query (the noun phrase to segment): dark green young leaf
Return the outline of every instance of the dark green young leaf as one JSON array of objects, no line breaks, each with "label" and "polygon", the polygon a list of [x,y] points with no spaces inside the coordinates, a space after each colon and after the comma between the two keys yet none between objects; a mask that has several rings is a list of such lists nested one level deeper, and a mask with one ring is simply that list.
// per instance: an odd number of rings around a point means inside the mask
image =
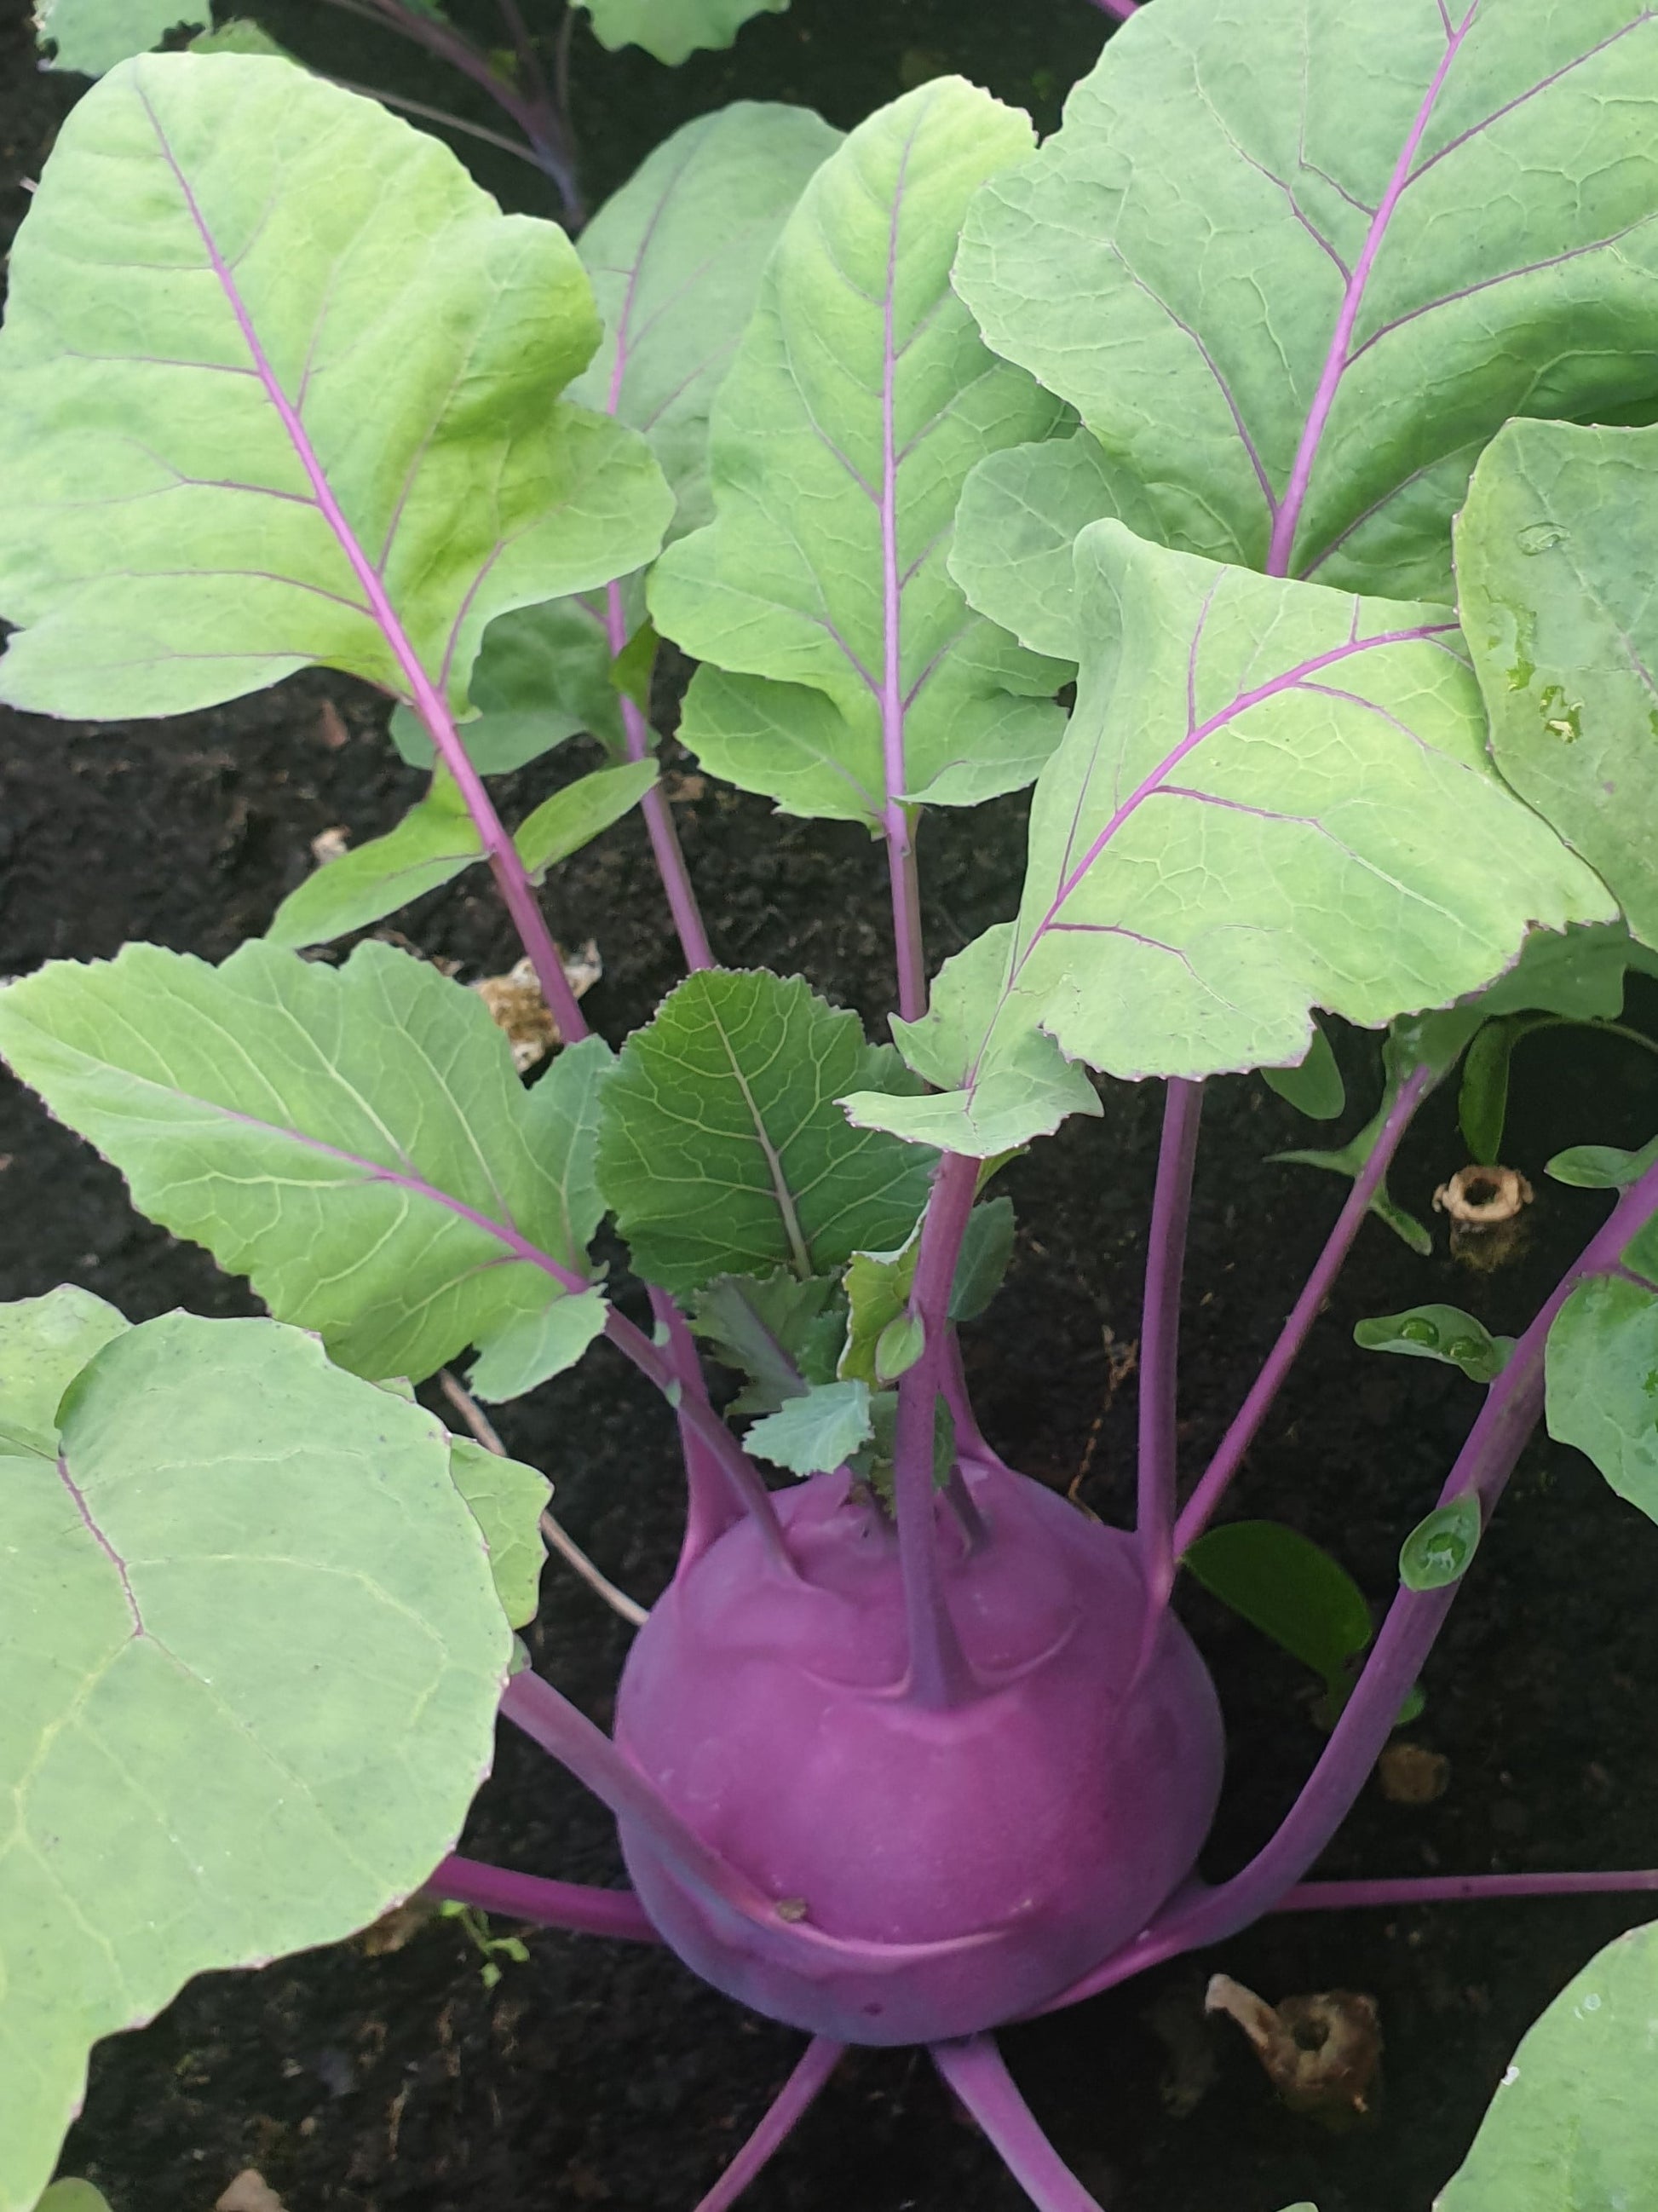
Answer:
[{"label": "dark green young leaf", "polygon": [[1606,429],[1524,420],[1509,424],[1492,443],[1477,469],[1456,532],[1459,591],[1490,715],[1491,752],[1503,775],[1601,875],[1621,902],[1633,933],[1648,945],[1658,945],[1658,622],[1648,582],[1658,550],[1658,429]]},{"label": "dark green young leaf", "polygon": [[1512,415],[1579,415],[1648,396],[1658,385],[1658,163],[1648,117],[1658,88],[1658,22],[1640,0],[1504,0],[1501,6],[1407,0],[1382,9],[1310,0],[1157,0],[1112,38],[1035,161],[999,174],[969,209],[955,277],[991,343],[1075,406],[1119,468],[1137,473],[1169,547],[1358,590],[1417,599],[1451,595],[1450,524],[1481,447]]},{"label": "dark green young leaf", "polygon": [[690,1327],[714,1347],[716,1357],[749,1376],[748,1386],[732,1404],[738,1414],[773,1413],[811,1384],[832,1382],[847,1328],[847,1307],[838,1279],[832,1276],[799,1279],[783,1267],[766,1276],[720,1276],[695,1295],[690,1306]]},{"label": "dark green young leaf", "polygon": [[1658,2124],[1652,2093],[1652,2023],[1658,2015],[1658,1923],[1634,1929],[1603,1948],[1565,1988],[1523,2039],[1500,2083],[1466,2161],[1436,2201],[1436,2212],[1658,2212]]},{"label": "dark green young leaf", "polygon": [[1182,1562],[1206,1588],[1265,1635],[1322,1678],[1332,1699],[1344,1699],[1351,1683],[1351,1663],[1370,1644],[1373,1628],[1368,1604],[1354,1580],[1327,1552],[1293,1528],[1266,1520],[1224,1523],[1200,1536],[1185,1553]]},{"label": "dark green young leaf", "polygon": [[482,842],[452,777],[439,769],[428,793],[392,831],[323,865],[282,902],[265,935],[274,945],[297,948],[316,945],[373,924],[454,878],[483,855]]},{"label": "dark green young leaf", "polygon": [[1052,696],[1069,673],[969,611],[946,566],[956,504],[969,469],[991,451],[1047,434],[1063,417],[1058,402],[986,349],[949,281],[963,209],[978,183],[1032,150],[1029,120],[958,78],[930,81],[865,120],[808,181],[768,264],[756,306],[714,410],[709,461],[715,520],[668,549],[652,576],[648,599],[658,629],[703,662],[687,696],[680,736],[714,774],[772,798],[785,811],[880,824],[899,799],[963,805],[1027,783],[1057,742],[1062,720]]},{"label": "dark green young leaf", "polygon": [[1546,1422],[1550,1435],[1585,1452],[1618,1493],[1658,1522],[1658,1292],[1645,1283],[1604,1275],[1578,1284],[1550,1328],[1546,1353]]},{"label": "dark green young leaf", "polygon": [[1556,1181],[1572,1187],[1594,1188],[1626,1188],[1658,1160],[1658,1138],[1637,1152],[1602,1146],[1582,1146],[1561,1152],[1546,1163],[1546,1171]]},{"label": "dark green young leaf", "polygon": [[1016,1227],[1014,1211],[1011,1200],[999,1197],[976,1206],[969,1216],[960,1253],[949,1307],[949,1319],[957,1322],[976,1319],[986,1310],[999,1289],[1012,1256]]},{"label": "dark green young leaf", "polygon": [[834,1470],[849,1460],[872,1436],[871,1395],[867,1383],[859,1379],[811,1386],[804,1394],[791,1397],[779,1410],[754,1423],[745,1433],[744,1444],[749,1452],[801,1476]]},{"label": "dark green young leaf", "polygon": [[1263,1068],[1262,1074],[1269,1087],[1309,1119],[1327,1120],[1339,1117],[1345,1106],[1345,1086],[1327,1036],[1321,1026],[1315,1022],[1311,1045],[1305,1058],[1297,1066]]},{"label": "dark green young leaf", "polygon": [[1458,1103],[1459,1123],[1473,1161],[1490,1165],[1499,1161],[1506,1116],[1511,1060],[1514,1048],[1527,1025],[1518,1020],[1489,1021],[1473,1039],[1464,1061]]},{"label": "dark green young leaf", "polygon": [[785,980],[761,971],[708,970],[691,975],[671,994],[651,1024],[629,1038],[605,1093],[598,1158],[600,1184],[642,1273],[673,1291],[690,1291],[724,1273],[760,1274],[786,1266],[803,1279],[831,1273],[861,1249],[896,1247],[908,1237],[925,1202],[932,1156],[882,1134],[852,1128],[835,1101],[842,1091],[866,1082],[899,1087],[904,1074],[890,1048],[866,1046],[855,1015],[831,1008],[798,978]]},{"label": "dark green young leaf", "polygon": [[[471,1343],[503,1363],[520,1389],[556,1370],[531,1356],[545,1331],[547,1356],[571,1356],[572,1316],[551,1310],[587,1284],[586,1243],[602,1214],[592,1165],[598,1092],[610,1060],[598,1039],[567,1049],[533,1091],[519,1084],[505,1040],[477,996],[412,957],[370,940],[338,970],[254,941],[216,969],[194,958],[137,944],[107,963],[56,963],[0,992],[0,1049],[59,1116],[121,1167],[140,1209],[248,1278],[276,1317],[319,1331],[340,1364],[363,1376],[427,1376]],[[602,1323],[602,1301],[586,1292],[586,1334]],[[503,1395],[487,1373],[480,1392]]]},{"label": "dark green young leaf", "polygon": [[[469,757],[482,775],[510,773],[581,732],[592,735],[617,759],[625,750],[619,700],[609,679],[612,657],[605,625],[604,593],[595,592],[512,610],[493,621],[485,631],[469,688],[478,717],[460,726]],[[392,715],[389,731],[400,754],[413,765],[432,767],[434,749],[417,713],[402,706]],[[628,603],[635,608],[643,602],[638,585],[633,584]]]},{"label": "dark green young leaf", "polygon": [[1405,1588],[1418,1593],[1444,1588],[1460,1580],[1471,1563],[1481,1536],[1482,1522],[1479,1498],[1473,1492],[1466,1492],[1424,1517],[1406,1539],[1400,1555],[1400,1575]]},{"label": "dark green young leaf", "polygon": [[177,1313],[114,1335],[68,1386],[57,1457],[5,1459],[6,1541],[0,1548],[0,1766],[14,1784],[0,1856],[0,2035],[8,2087],[0,2102],[0,2205],[22,2212],[44,2187],[82,2090],[91,2043],[151,2017],[191,1977],[342,1939],[415,1891],[455,1840],[491,1752],[512,1641],[476,1522],[451,1481],[449,1437],[434,1417],[331,1366],[314,1338],[266,1320],[207,1321]]},{"label": "dark green young leaf", "polygon": [[66,2178],[53,2182],[39,2202],[34,2212],[112,2212],[107,2201],[92,2184],[80,2178]]},{"label": "dark green young leaf", "polygon": [[556,225],[502,214],[445,147],[376,104],[271,58],[184,53],[125,62],[76,105],[61,131],[13,251],[0,362],[0,611],[18,625],[0,667],[0,696],[43,712],[103,717],[170,714],[236,696],[315,663],[357,673],[410,704],[428,683],[464,714],[470,673],[486,625],[507,609],[603,584],[652,556],[671,513],[671,495],[643,439],[556,396],[589,361],[601,334],[586,272]]},{"label": "dark green young leaf", "polygon": [[549,868],[577,852],[629,812],[657,781],[656,761],[649,758],[638,762],[626,762],[588,774],[551,796],[531,812],[516,831],[514,842],[533,882],[541,882]]},{"label": "dark green young leaf", "polygon": [[551,1496],[552,1485],[537,1469],[493,1451],[469,1438],[454,1437],[450,1444],[451,1472],[455,1486],[483,1533],[494,1584],[510,1626],[522,1628],[536,1616],[545,1548],[539,1532],[539,1519]]},{"label": "dark green young leaf", "polygon": [[1489,1384],[1502,1371],[1513,1351],[1514,1339],[1492,1336],[1478,1320],[1452,1305],[1429,1304],[1394,1315],[1359,1321],[1353,1330],[1354,1340],[1363,1349],[1435,1360],[1456,1366],[1473,1381]]}]

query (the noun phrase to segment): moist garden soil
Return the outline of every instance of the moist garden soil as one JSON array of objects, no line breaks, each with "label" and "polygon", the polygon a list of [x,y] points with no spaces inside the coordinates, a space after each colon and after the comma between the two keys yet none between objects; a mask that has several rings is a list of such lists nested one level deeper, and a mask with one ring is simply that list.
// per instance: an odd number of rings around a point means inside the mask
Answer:
[{"label": "moist garden soil", "polygon": [[[199,1978],[152,2027],[101,2045],[64,2167],[96,2179],[119,2212],[207,2212],[239,2169],[256,2166],[293,2212],[689,2212],[795,2060],[801,2039],[700,1986],[664,1952],[537,1931],[492,1988],[460,1923],[405,1916],[389,1931],[263,1969]],[[1017,2080],[1062,2153],[1110,2212],[1269,2212],[1309,2197],[1325,2212],[1424,2212],[1461,2157],[1521,2033],[1594,1950],[1650,1908],[1613,1899],[1284,1917],[1004,2041]],[[1370,1875],[1643,1865],[1658,1859],[1658,1534],[1572,1452],[1540,1439],[1528,1451],[1425,1674],[1426,1709],[1405,1735],[1448,1762],[1436,1802],[1398,1803],[1373,1779],[1320,1871]],[[171,722],[96,727],[0,714],[0,972],[146,939],[216,960],[264,926],[325,828],[362,840],[389,828],[422,787],[385,740],[386,702],[349,679],[314,672],[255,698]],[[1465,1161],[1449,1094],[1432,1100],[1405,1148],[1393,1188],[1436,1231],[1424,1260],[1374,1221],[1236,1487],[1232,1510],[1283,1517],[1336,1553],[1381,1610],[1394,1586],[1399,1540],[1431,1503],[1478,1398],[1450,1370],[1355,1352],[1354,1319],[1442,1298],[1515,1332],[1604,1212],[1605,1200],[1548,1184],[1542,1163],[1569,1142],[1642,1143],[1658,1121],[1658,1061],[1627,1044],[1565,1031],[1522,1047],[1506,1157],[1538,1187],[1524,1249],[1490,1273],[1451,1258],[1430,1193]],[[1008,1284],[967,1347],[984,1426],[1010,1462],[1111,1519],[1132,1503],[1134,1341],[1158,1107],[1155,1087],[1104,1086],[1104,1121],[1074,1122],[1005,1172],[1021,1226]],[[811,101],[846,125],[925,75],[952,66],[1054,121],[1056,94],[1092,61],[1102,26],[1084,0],[799,1],[677,74],[576,40],[577,115],[597,195],[683,118],[740,94]],[[1282,1146],[1326,1141],[1253,1078],[1210,1085],[1187,1278],[1182,1446],[1187,1474],[1199,1470],[1304,1278],[1342,1194],[1333,1178],[1266,1158]],[[667,784],[720,958],[802,973],[880,1031],[890,994],[881,854],[853,828],[792,822],[708,781],[669,744]],[[131,1212],[119,1177],[14,1086],[0,1090],[0,1297],[76,1280],[142,1319],[180,1305],[210,1315],[254,1311],[246,1286]],[[1025,2201],[916,2053],[855,2054],[745,2203],[762,2212],[1011,2212]],[[507,1445],[556,1479],[557,1510],[610,1575],[647,1601],[671,1570],[682,1506],[669,1415],[602,1344],[577,1370],[501,1411]],[[1264,1840],[1321,1748],[1310,1683],[1254,1633],[1189,1588],[1181,1606],[1212,1667],[1230,1722],[1230,1783],[1205,1869],[1224,1874]],[[1236,2029],[1202,2019],[1206,1977],[1223,1969],[1269,1997],[1342,1988],[1376,1999],[1387,2049],[1370,2117],[1344,2132],[1285,2111]],[[647,1018],[679,971],[636,819],[559,871],[546,902],[564,942],[596,939],[605,966],[587,1011],[613,1041]],[[525,1869],[601,1882],[621,1875],[608,1817],[562,1773],[507,1730],[465,1846]],[[1013,908],[1023,856],[1023,801],[925,824],[927,942],[935,961]],[[628,1632],[556,1562],[534,1639],[537,1664],[604,1723]],[[78,83],[39,76],[14,0],[0,30],[0,151],[9,228]],[[265,10],[272,28],[343,76],[472,109],[467,92],[313,0]],[[510,965],[516,950],[481,870],[399,918],[410,942],[471,980]],[[590,763],[579,744],[504,782],[508,818]],[[1369,1115],[1377,1081],[1374,1039],[1340,1039],[1353,1100],[1336,1140]],[[543,209],[541,180],[499,156],[479,172],[514,204]],[[667,657],[656,719],[671,728],[680,672]],[[1634,1018],[1658,1030],[1658,996],[1636,992]]]}]

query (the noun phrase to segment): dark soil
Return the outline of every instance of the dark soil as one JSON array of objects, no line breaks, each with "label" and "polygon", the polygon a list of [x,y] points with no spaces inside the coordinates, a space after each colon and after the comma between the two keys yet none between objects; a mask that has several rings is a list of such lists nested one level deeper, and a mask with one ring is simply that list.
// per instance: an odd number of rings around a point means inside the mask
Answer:
[{"label": "dark soil", "polygon": [[[700,1987],[664,1954],[541,1933],[491,1991],[459,1928],[434,1921],[390,1954],[351,1945],[193,1984],[152,2027],[102,2045],[64,2168],[97,2179],[120,2212],[205,2212],[239,2168],[256,2165],[295,2212],[499,2212],[515,2204],[689,2210],[793,2063],[800,2039]],[[1327,2212],[1422,2212],[1461,2159],[1519,2035],[1595,1948],[1645,1914],[1638,1898],[1281,1918],[1005,2042],[1020,2082],[1063,2153],[1111,2212],[1269,2212],[1305,2197]],[[1644,1864],[1658,1855],[1658,1770],[1649,1686],[1658,1674],[1658,1530],[1613,1498],[1583,1460],[1543,1441],[1530,1449],[1426,1674],[1427,1709],[1408,1735],[1450,1762],[1447,1794],[1416,1809],[1369,1788],[1321,1870],[1372,1875]],[[106,954],[136,936],[218,958],[264,925],[331,824],[360,840],[390,825],[421,784],[383,740],[384,702],[344,679],[317,673],[212,714],[118,729],[0,719],[0,969]],[[1236,1510],[1286,1518],[1335,1551],[1381,1607],[1394,1585],[1399,1539],[1427,1507],[1472,1414],[1475,1392],[1447,1370],[1356,1354],[1352,1319],[1433,1297],[1470,1305],[1495,1329],[1521,1327],[1605,1203],[1546,1183],[1541,1164],[1567,1142],[1642,1142],[1658,1114],[1653,1060],[1612,1042],[1527,1046],[1507,1155],[1539,1185],[1528,1249],[1485,1277],[1366,1226],[1348,1276],[1236,1489]],[[991,1438],[1013,1463],[1121,1518],[1132,1490],[1133,1382],[1112,1380],[1134,1337],[1157,1099],[1112,1087],[1103,1123],[1075,1123],[1007,1173],[1022,1227],[1009,1285],[969,1347],[974,1385]],[[848,39],[846,0],[802,0],[678,76],[577,40],[579,112],[599,191],[681,118],[741,92],[814,100],[847,123],[944,61],[1043,111],[1096,51],[1100,25],[1080,0],[865,5]],[[1335,1212],[1335,1182],[1265,1158],[1308,1128],[1253,1079],[1211,1085],[1188,1277],[1185,1455],[1194,1473],[1242,1395]],[[879,855],[855,830],[776,820],[760,802],[697,783],[681,760],[677,813],[721,957],[802,972],[879,1027],[890,991]],[[749,2200],[757,2212],[1015,2212],[1022,2197],[914,2053],[853,2059]],[[77,1280],[142,1318],[180,1304],[210,1314],[250,1310],[246,1289],[131,1212],[119,1178],[14,1088],[0,1092],[4,1297]],[[610,1574],[647,1601],[671,1566],[680,1507],[669,1419],[604,1350],[503,1413],[508,1445],[556,1477],[561,1514]],[[1221,1968],[1272,1997],[1339,1986],[1376,1997],[1387,2041],[1384,2093],[1370,2126],[1337,2136],[1280,2107],[1236,2031],[1201,2022],[1204,1978]],[[1247,1629],[1193,1593],[1184,1607],[1216,1674],[1230,1723],[1231,1780],[1206,1867],[1224,1873],[1266,1837],[1321,1747],[1305,1680]],[[675,981],[674,951],[635,822],[566,866],[548,894],[555,929],[599,940],[606,968],[588,1009],[618,1040]],[[602,1881],[619,1874],[607,1819],[560,1772],[506,1733],[467,1844],[522,1868]],[[1022,858],[1019,803],[927,824],[928,939],[936,958],[1012,908]],[[604,1721],[626,1631],[556,1565],[535,1641],[540,1667]],[[74,86],[35,76],[15,0],[0,37],[0,145],[9,223]],[[483,879],[435,895],[403,920],[412,941],[476,974],[509,964],[514,949]],[[1406,1149],[1394,1188],[1418,1212],[1462,1158],[1449,1097],[1433,1101]],[[323,27],[341,73],[435,91],[397,48],[331,16]],[[1345,1040],[1356,1100],[1341,1134],[1370,1109],[1375,1041]],[[507,811],[583,764],[572,752],[507,784]],[[271,27],[319,47],[316,0],[289,0]],[[539,181],[485,174],[535,207]]]}]

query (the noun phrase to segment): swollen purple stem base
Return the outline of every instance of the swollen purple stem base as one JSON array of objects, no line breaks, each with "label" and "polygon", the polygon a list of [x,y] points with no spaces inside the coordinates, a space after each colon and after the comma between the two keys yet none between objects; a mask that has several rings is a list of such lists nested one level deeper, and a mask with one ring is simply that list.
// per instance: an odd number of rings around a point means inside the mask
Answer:
[{"label": "swollen purple stem base", "polygon": [[1102,2212],[1102,2208],[1060,2158],[1015,2086],[992,2036],[986,2035],[932,2046],[932,2054],[942,2076],[975,2118],[1038,2212]]},{"label": "swollen purple stem base", "polygon": [[762,2170],[822,2091],[844,2052],[845,2046],[824,2036],[815,2037],[754,2131],[715,2185],[698,2203],[695,2212],[726,2212]]}]

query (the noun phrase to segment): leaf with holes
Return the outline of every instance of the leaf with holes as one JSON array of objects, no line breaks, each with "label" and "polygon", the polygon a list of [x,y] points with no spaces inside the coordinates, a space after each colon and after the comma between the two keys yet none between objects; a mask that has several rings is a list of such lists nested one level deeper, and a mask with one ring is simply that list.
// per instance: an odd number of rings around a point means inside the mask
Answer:
[{"label": "leaf with holes", "polygon": [[1072,404],[1117,465],[1133,470],[1169,546],[1345,588],[1420,598],[1450,597],[1450,524],[1481,447],[1511,415],[1585,416],[1647,398],[1658,385],[1658,148],[1649,122],[1658,88],[1658,19],[1642,0],[1402,0],[1381,9],[1318,0],[1160,0],[1130,20],[1067,101],[1064,126],[1032,162],[993,179],[969,210],[956,280],[991,344]]},{"label": "leaf with holes", "polygon": [[948,281],[960,220],[970,192],[991,172],[1029,156],[1029,119],[952,77],[926,83],[866,120],[810,179],[768,263],[757,307],[714,410],[710,466],[716,520],[669,549],[652,576],[649,603],[658,629],[704,661],[688,693],[680,736],[713,772],[774,799],[785,811],[881,823],[902,798],[963,805],[1026,783],[1056,743],[1061,720],[1051,696],[1069,673],[970,611],[947,568],[954,509],[968,471],[989,452],[1044,435],[1064,418],[1056,401],[986,350]]},{"label": "leaf with holes", "polygon": [[592,30],[601,44],[613,51],[627,45],[638,45],[660,62],[677,65],[695,51],[728,47],[743,25],[761,13],[784,13],[789,0],[576,0],[590,15]]},{"label": "leaf with holes", "polygon": [[642,1274],[672,1291],[691,1291],[722,1274],[763,1274],[784,1266],[802,1279],[829,1274],[861,1249],[894,1248],[907,1239],[926,1200],[931,1155],[849,1126],[835,1099],[859,1082],[905,1086],[905,1073],[890,1048],[867,1046],[855,1015],[831,1008],[798,978],[784,980],[761,971],[708,970],[692,975],[671,994],[651,1024],[629,1039],[603,1097],[598,1182]]},{"label": "leaf with holes", "polygon": [[0,1860],[0,2208],[25,2212],[47,2182],[95,2039],[148,2020],[197,1972],[251,1964],[344,1937],[416,1889],[453,1844],[491,1754],[512,1641],[477,1524],[451,1480],[449,1437],[434,1417],[332,1367],[313,1338],[268,1320],[209,1321],[179,1313],[121,1331],[69,1385],[52,1457],[4,1458],[7,1540],[0,1553],[0,1760],[11,1806]]},{"label": "leaf with holes", "polygon": [[924,1022],[894,1025],[909,1064],[952,1093],[889,1109],[857,1098],[848,1109],[869,1126],[914,1127],[961,1151],[1014,1142],[1054,1126],[1054,1084],[991,1131],[976,1109],[978,1091],[1050,1042],[1049,1051],[1120,1077],[1190,1076],[1303,1060],[1318,1006],[1365,1026],[1473,991],[1515,960],[1529,922],[1555,927],[1610,914],[1605,888],[1502,783],[1486,761],[1479,696],[1448,609],[1376,601],[1224,568],[1156,548],[1107,520],[1082,532],[1076,557],[1090,652],[1064,744],[1040,779],[1032,808],[1028,872],[1018,921],[957,955]]},{"label": "leaf with holes", "polygon": [[1519,421],[1504,429],[1480,461],[1456,531],[1459,590],[1467,632],[1490,713],[1492,754],[1503,775],[1601,875],[1619,900],[1637,939],[1658,947],[1658,626],[1650,584],[1658,552],[1658,429],[1604,429]]},{"label": "leaf with holes", "polygon": [[34,23],[39,40],[54,49],[46,67],[99,77],[125,60],[151,51],[174,28],[203,28],[210,16],[207,0],[36,0]]},{"label": "leaf with holes", "polygon": [[234,697],[315,662],[356,673],[408,702],[435,693],[464,713],[468,676],[486,624],[504,610],[601,583],[650,557],[671,513],[671,496],[642,440],[556,397],[586,364],[600,338],[589,285],[571,246],[556,225],[502,215],[445,148],[367,100],[270,58],[179,54],[125,63],[88,94],[66,121],[13,250],[7,320],[0,343],[0,612],[19,627],[0,665],[0,697],[35,710],[94,717],[167,714]]},{"label": "leaf with holes", "polygon": [[[565,1049],[544,1080],[525,1092],[513,1072],[507,1042],[477,994],[388,945],[364,942],[337,970],[254,940],[216,969],[193,957],[133,944],[109,963],[54,963],[0,993],[0,1050],[58,1116],[122,1169],[138,1207],[248,1279],[276,1317],[319,1332],[338,1362],[360,1375],[426,1376],[470,1344],[512,1346],[518,1389],[556,1370],[526,1356],[552,1307],[590,1295],[586,1246],[603,1212],[592,1176],[593,1131],[610,1052],[598,1039]],[[548,1340],[548,1356],[573,1356],[567,1330]]]}]

